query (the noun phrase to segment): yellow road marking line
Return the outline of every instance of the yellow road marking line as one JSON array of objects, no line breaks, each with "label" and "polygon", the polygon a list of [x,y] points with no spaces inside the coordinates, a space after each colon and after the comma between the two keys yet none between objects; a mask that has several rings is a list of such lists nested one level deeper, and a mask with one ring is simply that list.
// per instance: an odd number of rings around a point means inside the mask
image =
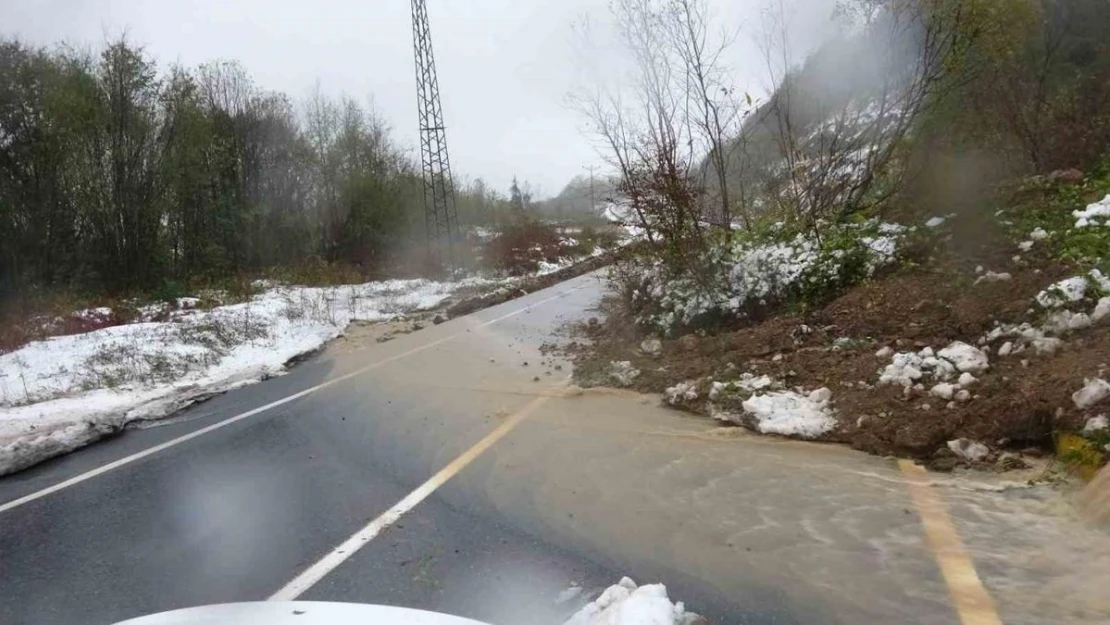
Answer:
[{"label": "yellow road marking line", "polygon": [[270,601],[292,601],[308,590],[360,549],[469,465],[475,459],[514,429],[524,420],[550,399],[550,396],[538,396],[503,422],[477,443],[388,510],[373,520],[299,575],[270,597]]},{"label": "yellow road marking line", "polygon": [[962,625],[1002,625],[1001,620],[991,597],[984,586],[940,496],[929,482],[925,469],[908,460],[900,459],[898,465],[908,484],[912,500],[919,512],[927,541],[934,554],[943,577],[946,583]]}]

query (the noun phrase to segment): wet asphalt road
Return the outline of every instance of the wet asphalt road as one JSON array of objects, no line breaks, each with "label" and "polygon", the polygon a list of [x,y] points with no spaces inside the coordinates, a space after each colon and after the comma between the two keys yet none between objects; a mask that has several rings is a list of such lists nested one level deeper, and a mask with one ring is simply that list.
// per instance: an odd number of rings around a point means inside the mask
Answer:
[{"label": "wet asphalt road", "polygon": [[[351,372],[371,368],[339,383],[0,512],[0,625],[104,625],[143,614],[212,603],[264,600],[526,407],[539,406],[508,434],[302,595],[302,599],[392,604],[445,612],[503,625],[560,623],[585,601],[626,574],[641,583],[664,582],[673,596],[715,623],[957,624],[962,621],[922,529],[923,521],[894,462],[838,447],[764,438],[659,407],[658,400],[616,391],[565,392],[567,368],[539,351],[566,321],[588,317],[603,290],[597,276],[584,276],[541,292],[384,343],[354,338],[338,341],[283,376],[211,399],[156,427],[133,431],[0,480],[0,506]],[[936,478],[966,549],[1005,624],[1105,623],[1110,609],[1101,580],[1110,568],[1110,539],[1069,519],[1063,497],[1051,487],[1013,489],[979,478]]]},{"label": "wet asphalt road", "polygon": [[[383,344],[342,346],[313,357],[284,376],[223,395],[185,411],[171,423],[126,434],[0,480],[0,503],[8,502],[119,459],[315,385],[348,369],[466,330],[476,322],[497,318],[567,290],[567,295],[489,327],[512,337],[486,352],[448,344],[388,364],[392,377],[371,372],[124,466],[0,514],[0,624],[105,624],[147,613],[204,604],[265,599],[312,562],[396,502],[492,428],[491,421],[529,400],[503,374],[519,375],[526,357],[536,362],[528,372],[540,374],[538,348],[564,320],[583,313],[600,292],[597,279],[585,278]],[[510,525],[497,510],[453,506],[437,493],[306,594],[303,598],[401,605],[441,611],[499,623],[559,622],[595,591],[621,578],[602,554],[580,553]],[[574,584],[585,589],[576,599],[558,602],[559,595]],[[734,608],[720,597],[711,600],[723,616]],[[478,362],[487,370],[477,385],[472,374]],[[504,357],[506,372],[490,366],[490,358]],[[447,385],[430,396],[428,386]]]}]

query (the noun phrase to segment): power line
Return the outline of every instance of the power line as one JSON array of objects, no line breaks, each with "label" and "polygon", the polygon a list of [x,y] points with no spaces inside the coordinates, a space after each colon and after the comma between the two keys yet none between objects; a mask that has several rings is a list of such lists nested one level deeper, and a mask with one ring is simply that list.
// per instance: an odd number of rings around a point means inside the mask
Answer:
[{"label": "power line", "polygon": [[601,168],[593,165],[584,167],[590,173],[590,200],[591,198],[590,211],[592,212],[596,209],[595,182],[594,173]]}]

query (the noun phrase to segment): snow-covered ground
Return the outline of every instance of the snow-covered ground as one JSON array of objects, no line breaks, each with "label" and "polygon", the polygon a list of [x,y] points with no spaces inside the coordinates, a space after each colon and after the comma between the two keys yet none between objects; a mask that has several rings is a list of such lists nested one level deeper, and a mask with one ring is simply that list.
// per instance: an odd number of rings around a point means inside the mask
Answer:
[{"label": "snow-covered ground", "polygon": [[0,355],[0,476],[85,445],[115,431],[130,421],[163,417],[201,398],[283,373],[288,360],[317,349],[340,334],[352,321],[383,321],[437,306],[457,289],[494,283],[477,277],[452,284],[422,280],[397,280],[325,288],[275,287],[245,303],[218,307],[208,311],[180,310],[171,314],[168,321],[135,323],[33,342],[14,352]]},{"label": "snow-covered ground", "polygon": [[[779,235],[757,238],[740,237],[730,245],[710,248],[710,265],[717,268],[704,271],[696,277],[681,275],[675,278],[663,263],[638,268],[626,277],[639,281],[639,287],[632,293],[633,305],[638,307],[636,321],[641,325],[654,327],[663,333],[669,333],[708,314],[742,317],[773,302],[788,299],[791,295],[832,284],[863,280],[894,261],[904,236],[914,231],[914,227],[872,220],[859,224],[845,224],[837,231],[839,239],[828,236],[823,240],[801,233],[785,238]],[[780,222],[772,228],[777,234],[785,226]]]},{"label": "snow-covered ground", "polygon": [[[580,256],[565,256],[561,257],[555,262],[539,261],[538,268],[534,275],[539,276],[543,276],[570,267],[590,258],[594,258],[606,254],[609,250],[598,246],[593,249],[590,255],[584,257]],[[563,247],[572,247],[578,244],[578,241],[572,238],[564,237],[559,244]]]},{"label": "snow-covered ground", "polygon": [[[33,342],[16,351],[0,356],[0,475],[16,471],[50,457],[66,453],[116,431],[131,421],[161,418],[204,397],[282,373],[288,360],[317,349],[339,335],[352,321],[383,321],[437,306],[458,289],[477,286],[506,287],[529,276],[494,278],[474,277],[452,283],[417,280],[396,280],[325,288],[287,287],[266,281],[255,284],[269,290],[246,303],[219,307],[207,311],[195,310],[201,300],[183,297],[174,304],[156,304],[139,309],[138,322]],[[572,266],[586,259],[569,253],[555,262],[541,262],[533,276],[543,276]],[[72,314],[93,324],[113,318],[112,309],[98,308]],[[470,234],[483,240],[493,237],[494,231],[475,227]],[[560,246],[573,249],[579,242],[565,233]],[[602,256],[607,250],[597,246],[590,257]]]}]

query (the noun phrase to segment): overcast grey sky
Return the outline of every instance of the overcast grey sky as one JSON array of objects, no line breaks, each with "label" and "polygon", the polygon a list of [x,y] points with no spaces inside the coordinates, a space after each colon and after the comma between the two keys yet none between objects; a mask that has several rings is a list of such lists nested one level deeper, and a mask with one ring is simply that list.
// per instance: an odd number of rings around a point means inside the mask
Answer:
[{"label": "overcast grey sky", "polygon": [[[323,92],[373,100],[377,109],[390,122],[400,143],[415,152],[417,141],[410,7],[408,0],[0,0],[0,34],[43,45],[61,42],[94,46],[125,31],[164,66],[177,61],[189,67],[217,59],[238,59],[261,87],[284,92],[300,101],[319,80]],[[565,105],[567,93],[580,79],[581,54],[576,54],[572,26],[585,11],[602,21],[607,14],[607,0],[427,0],[452,160],[456,174],[466,178],[482,177],[505,192],[513,175],[529,180],[546,195],[556,194],[569,179],[583,172],[584,166],[601,162],[589,139],[581,134],[582,121]],[[711,0],[720,25],[741,30],[729,60],[739,86],[756,92],[765,83],[751,38],[766,0]],[[792,6],[794,38],[810,41],[828,20],[834,0],[787,0]]]}]

